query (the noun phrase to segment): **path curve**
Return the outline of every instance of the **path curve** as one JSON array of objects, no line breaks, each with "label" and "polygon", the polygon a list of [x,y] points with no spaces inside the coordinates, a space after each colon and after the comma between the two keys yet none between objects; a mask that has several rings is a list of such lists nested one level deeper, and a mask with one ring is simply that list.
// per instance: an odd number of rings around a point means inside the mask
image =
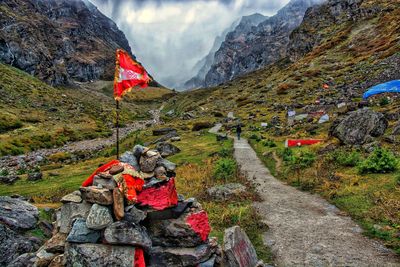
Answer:
[{"label": "path curve", "polygon": [[[284,184],[271,175],[269,171],[263,164],[249,144],[246,139],[238,140],[234,137],[234,156],[240,169],[254,185],[263,202],[255,202],[255,207],[270,229],[264,235],[264,243],[271,248],[277,266],[384,266],[400,266],[400,259],[378,241],[363,236],[361,228],[347,216],[343,216],[337,208],[318,196],[301,191]],[[216,134],[222,125],[216,125],[209,131]]]}]

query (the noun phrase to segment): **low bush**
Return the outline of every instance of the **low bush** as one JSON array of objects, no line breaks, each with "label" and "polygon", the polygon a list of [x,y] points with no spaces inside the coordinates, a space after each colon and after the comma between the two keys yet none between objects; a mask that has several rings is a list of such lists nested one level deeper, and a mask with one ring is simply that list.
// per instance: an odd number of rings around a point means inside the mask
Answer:
[{"label": "low bush", "polygon": [[272,148],[277,146],[276,144],[273,140],[269,139],[264,141],[263,140],[263,144],[265,147],[269,147]]},{"label": "low bush", "polygon": [[305,151],[307,152],[301,152],[299,156],[295,156],[294,159],[293,163],[294,167],[300,169],[304,169],[310,167],[314,163],[316,159],[316,155],[314,153]]},{"label": "low bush", "polygon": [[235,160],[228,158],[224,158],[217,160],[214,167],[214,171],[213,175],[216,179],[225,180],[225,181],[234,176],[236,172],[237,167],[236,162]]},{"label": "low bush", "polygon": [[282,161],[289,162],[293,162],[295,157],[293,151],[289,148],[285,148],[283,149],[282,149],[278,151],[278,155],[284,160]]},{"label": "low bush", "polygon": [[372,153],[366,160],[362,161],[358,164],[358,169],[361,174],[374,173],[388,173],[392,172],[396,170],[398,166],[398,160],[392,152],[387,150],[383,148],[376,148]]},{"label": "low bush", "polygon": [[355,151],[350,152],[340,151],[341,150],[334,152],[334,155],[333,155],[335,162],[342,166],[348,167],[352,167],[357,166],[361,159],[361,156],[359,152]]}]

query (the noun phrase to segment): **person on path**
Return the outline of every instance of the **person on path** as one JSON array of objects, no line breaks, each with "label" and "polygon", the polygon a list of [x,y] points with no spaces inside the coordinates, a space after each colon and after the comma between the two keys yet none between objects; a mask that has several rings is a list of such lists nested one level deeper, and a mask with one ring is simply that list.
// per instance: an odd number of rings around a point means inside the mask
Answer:
[{"label": "person on path", "polygon": [[238,123],[236,127],[236,132],[238,140],[240,140],[241,133],[242,131],[240,123]]}]

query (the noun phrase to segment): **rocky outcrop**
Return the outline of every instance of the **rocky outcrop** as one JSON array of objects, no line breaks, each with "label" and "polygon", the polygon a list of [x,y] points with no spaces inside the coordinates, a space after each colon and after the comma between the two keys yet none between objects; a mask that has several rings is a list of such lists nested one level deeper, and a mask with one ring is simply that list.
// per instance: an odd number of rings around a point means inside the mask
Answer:
[{"label": "rocky outcrop", "polygon": [[130,47],[125,35],[121,32],[113,21],[105,16],[92,4],[86,0],[29,0],[25,1],[19,0],[4,0],[2,4],[0,19],[0,60],[27,72],[53,85],[69,84],[74,81],[86,81],[102,79],[112,79],[114,71],[115,49],[122,48],[131,53]]},{"label": "rocky outcrop", "polygon": [[361,145],[365,143],[373,142],[373,137],[378,137],[383,135],[385,131],[388,126],[388,122],[382,113],[376,112],[372,110],[368,109],[361,109],[356,111],[352,112],[342,120],[334,123],[331,130],[331,135],[337,137],[342,143],[350,145]]},{"label": "rocky outcrop", "polygon": [[214,63],[205,78],[205,84],[207,87],[214,86],[244,74],[255,70],[277,61],[286,56],[287,46],[289,42],[289,37],[291,33],[301,22],[306,11],[309,7],[321,2],[323,0],[292,0],[274,16],[268,18],[257,25],[250,23],[240,23],[233,32],[229,33],[219,49],[215,54]]}]

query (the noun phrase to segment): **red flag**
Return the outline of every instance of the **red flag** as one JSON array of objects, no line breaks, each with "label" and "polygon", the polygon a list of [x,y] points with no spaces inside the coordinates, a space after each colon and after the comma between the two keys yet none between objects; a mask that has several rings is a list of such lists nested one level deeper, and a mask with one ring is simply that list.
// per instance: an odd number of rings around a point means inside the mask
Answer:
[{"label": "red flag", "polygon": [[117,101],[121,100],[123,95],[130,91],[133,87],[137,86],[141,86],[143,88],[147,87],[149,82],[151,80],[146,71],[142,66],[131,58],[127,52],[121,49],[117,49],[116,54],[116,67],[114,81],[114,97]]}]

